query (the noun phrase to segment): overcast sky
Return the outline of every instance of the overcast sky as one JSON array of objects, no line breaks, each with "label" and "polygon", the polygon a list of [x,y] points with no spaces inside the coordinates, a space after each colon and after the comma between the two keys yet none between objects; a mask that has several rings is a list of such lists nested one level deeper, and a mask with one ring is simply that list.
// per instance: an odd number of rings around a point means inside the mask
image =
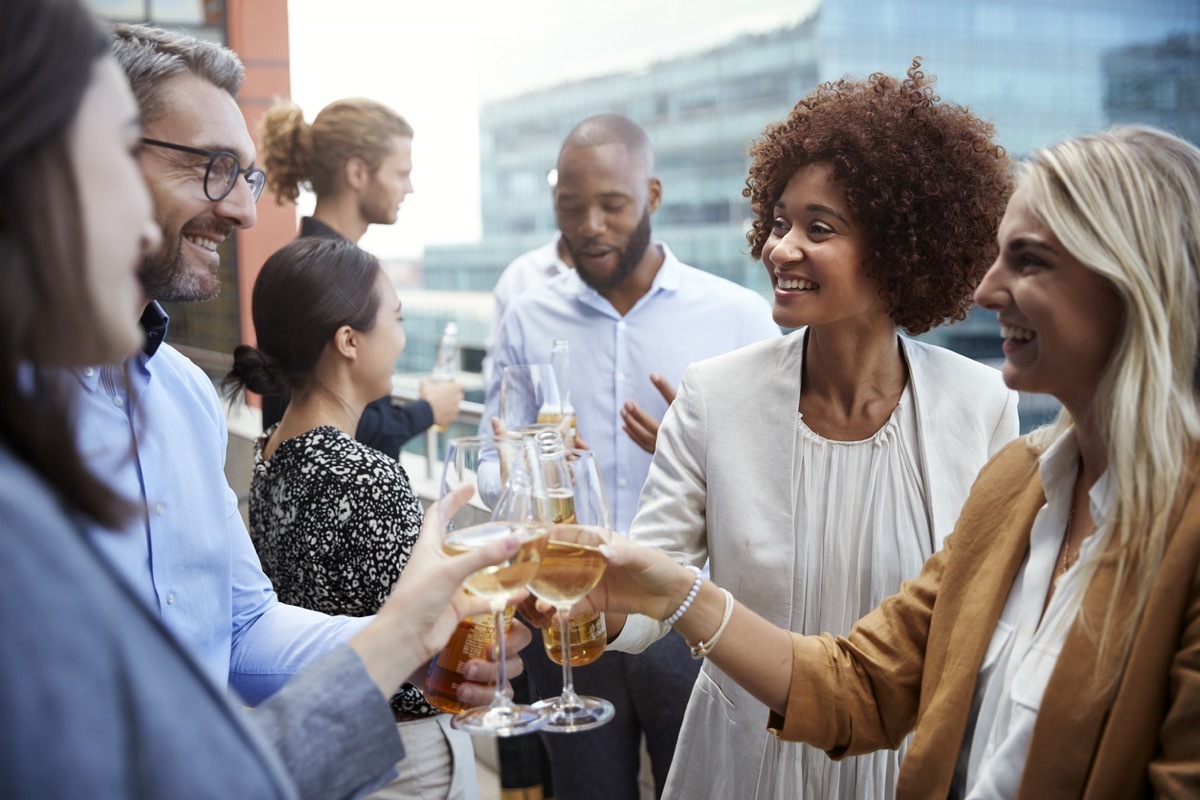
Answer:
[{"label": "overcast sky", "polygon": [[[419,256],[425,244],[476,241],[479,236],[478,108],[480,103],[573,79],[641,66],[676,55],[705,49],[746,31],[764,31],[803,19],[814,0],[780,3],[760,8],[739,0],[607,0],[589,3],[549,0],[289,0],[292,94],[309,121],[326,104],[341,97],[364,96],[384,102],[403,114],[414,126],[414,193],[404,205],[397,226],[373,226],[361,244],[382,257]],[[302,198],[301,211],[310,212],[312,200]]]}]

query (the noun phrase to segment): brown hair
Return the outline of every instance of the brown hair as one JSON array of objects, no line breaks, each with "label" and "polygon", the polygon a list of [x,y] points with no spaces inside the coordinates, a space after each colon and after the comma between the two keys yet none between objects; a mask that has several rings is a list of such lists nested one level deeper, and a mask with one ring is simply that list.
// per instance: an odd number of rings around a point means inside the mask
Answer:
[{"label": "brown hair", "polygon": [[102,329],[88,286],[82,216],[75,173],[66,138],[92,79],[97,60],[108,53],[108,35],[76,0],[6,0],[0,7],[0,264],[5,279],[0,304],[0,441],[70,504],[106,527],[117,527],[129,510],[86,466],[78,451],[71,407],[78,388],[61,368],[76,362],[82,336],[97,336]]},{"label": "brown hair", "polygon": [[775,205],[789,180],[800,169],[816,162],[831,163],[834,179],[846,187],[846,201],[869,236],[868,270],[897,325],[915,335],[949,320],[963,319],[972,302],[973,291],[996,255],[995,235],[1012,187],[1009,161],[1003,149],[992,141],[996,129],[961,106],[941,102],[932,89],[935,79],[919,70],[921,59],[915,58],[904,81],[877,72],[865,80],[844,79],[823,84],[797,103],[787,119],[769,126],[749,150],[752,162],[743,195],[750,199],[755,218],[747,235],[753,257],[760,258],[775,215]]},{"label": "brown hair", "polygon": [[369,99],[352,98],[335,101],[324,108],[310,125],[305,122],[301,108],[290,101],[280,100],[263,114],[258,126],[263,164],[268,177],[268,186],[276,195],[277,203],[295,202],[303,185],[309,187],[319,197],[331,194],[338,186],[338,177],[346,161],[355,156],[363,159],[373,174],[393,149],[393,136],[412,138],[414,130],[405,119],[387,106]]},{"label": "brown hair", "polygon": [[313,386],[316,364],[336,331],[346,325],[363,332],[373,328],[380,303],[375,287],[381,269],[378,259],[346,240],[304,237],[286,245],[267,259],[255,282],[252,298],[252,315],[259,346],[239,345],[234,352],[234,364],[221,386],[228,391],[248,390],[261,394],[287,394]]}]

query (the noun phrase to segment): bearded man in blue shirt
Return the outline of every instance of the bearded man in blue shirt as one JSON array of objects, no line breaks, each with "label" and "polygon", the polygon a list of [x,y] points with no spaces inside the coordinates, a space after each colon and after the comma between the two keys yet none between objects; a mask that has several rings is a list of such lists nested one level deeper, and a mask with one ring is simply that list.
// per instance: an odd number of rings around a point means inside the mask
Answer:
[{"label": "bearded man in blue shirt", "polygon": [[[558,228],[574,266],[515,298],[500,322],[481,430],[488,434],[499,405],[500,378],[506,365],[549,363],[553,339],[570,340],[570,393],[579,435],[596,454],[617,531],[627,531],[650,466],[656,430],[673,390],[690,364],[780,334],[766,300],[750,290],[680,262],[665,244],[651,239],[651,216],[661,205],[664,187],[654,173],[652,145],[643,129],[625,117],[610,114],[587,118],[573,129],[560,149],[553,199]],[[617,709],[613,720],[601,728],[574,735],[544,734],[557,796],[579,800],[638,797],[639,741],[645,739],[659,796],[672,758],[682,718],[699,666],[680,637],[664,638],[637,656],[607,651],[598,661],[574,671],[576,691],[610,700]],[[530,683],[545,698],[559,695],[561,670],[536,646],[524,655]]]}]

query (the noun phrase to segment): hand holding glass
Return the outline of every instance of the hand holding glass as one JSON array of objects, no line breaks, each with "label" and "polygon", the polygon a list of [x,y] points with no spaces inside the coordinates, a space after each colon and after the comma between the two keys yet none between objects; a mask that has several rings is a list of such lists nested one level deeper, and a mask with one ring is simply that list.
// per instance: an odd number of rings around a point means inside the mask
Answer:
[{"label": "hand holding glass", "polygon": [[498,675],[495,694],[490,705],[464,711],[455,716],[452,726],[472,732],[498,736],[508,736],[538,730],[547,719],[529,706],[513,705],[506,692],[508,682],[505,668],[504,613],[506,604],[524,589],[536,573],[547,544],[548,527],[542,521],[533,499],[538,491],[534,486],[541,478],[532,471],[533,442],[527,438],[496,442],[480,437],[464,437],[448,442],[439,498],[443,498],[463,484],[476,485],[481,454],[493,447],[510,448],[509,459],[513,463],[508,486],[493,511],[474,501],[452,515],[440,500],[436,507],[445,550],[452,555],[464,553],[506,536],[516,536],[521,546],[508,560],[472,573],[463,584],[473,593],[488,600],[495,618]]}]

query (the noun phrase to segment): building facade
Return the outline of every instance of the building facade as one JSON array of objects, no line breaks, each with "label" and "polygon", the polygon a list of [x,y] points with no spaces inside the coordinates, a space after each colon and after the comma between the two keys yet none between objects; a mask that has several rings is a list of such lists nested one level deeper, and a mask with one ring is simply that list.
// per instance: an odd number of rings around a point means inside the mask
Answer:
[{"label": "building facade", "polygon": [[[748,168],[747,147],[768,123],[785,117],[796,101],[822,81],[880,71],[901,75],[918,55],[925,70],[938,76],[938,94],[996,122],[999,142],[1016,158],[1066,137],[1129,121],[1150,122],[1199,142],[1200,82],[1197,48],[1200,37],[1200,4],[1192,0],[1001,0],[965,3],[956,0],[840,0],[821,4],[814,14],[778,31],[736,37],[716,48],[655,63],[642,69],[596,77],[493,102],[480,110],[482,238],[478,244],[426,248],[424,286],[438,290],[488,292],[511,258],[548,240],[555,228],[548,181],[562,139],[577,122],[596,113],[621,113],[643,125],[654,144],[665,196],[653,229],[684,261],[766,293],[770,284],[761,265],[750,261],[745,237],[750,211],[742,192]],[[932,331],[924,337],[981,360],[1001,358],[996,325],[987,312],[975,312],[964,322]],[[414,365],[428,359],[432,343],[412,342],[409,347]],[[1028,425],[1053,410],[1030,398]],[[482,347],[482,341],[464,341],[467,347]]]}]

